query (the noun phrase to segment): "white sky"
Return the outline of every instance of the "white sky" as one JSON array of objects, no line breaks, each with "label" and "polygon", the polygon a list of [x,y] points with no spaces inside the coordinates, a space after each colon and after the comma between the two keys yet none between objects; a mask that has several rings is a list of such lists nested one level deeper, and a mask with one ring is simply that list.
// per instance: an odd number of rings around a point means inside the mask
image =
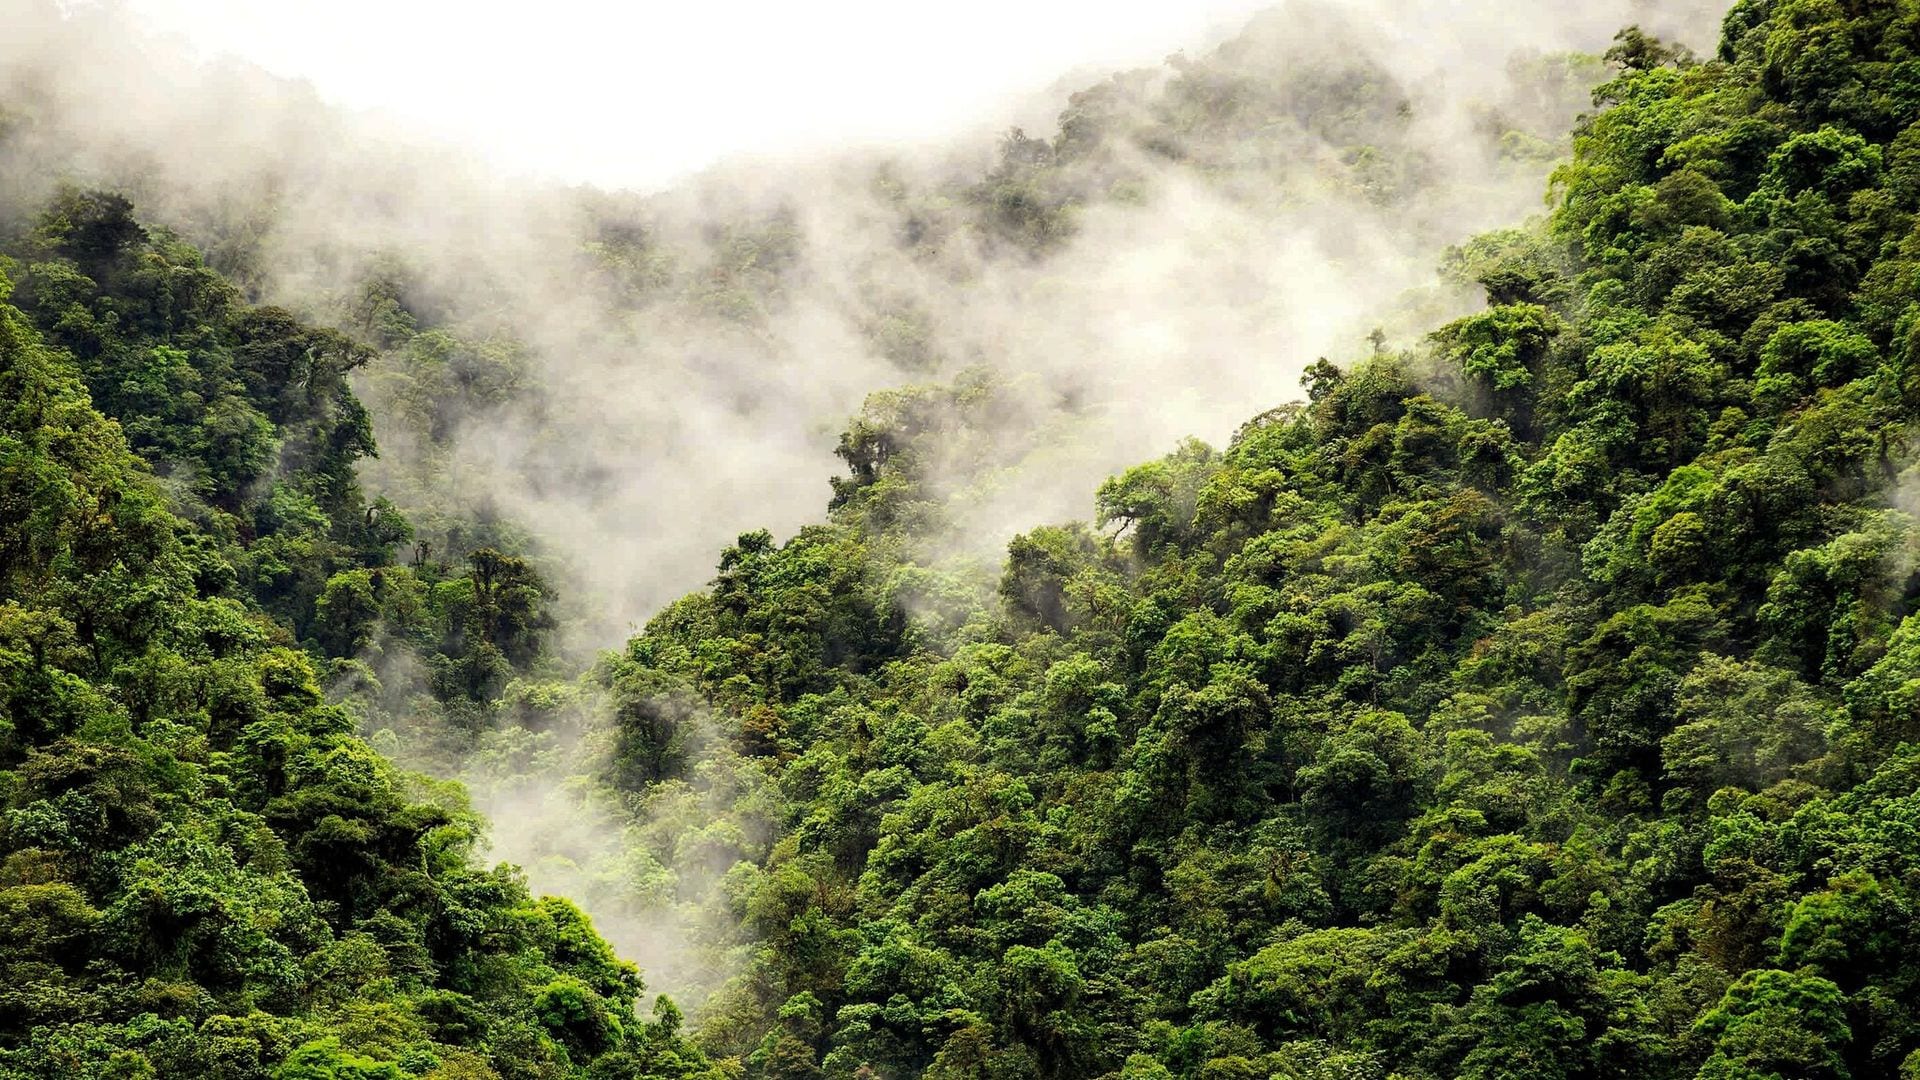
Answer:
[{"label": "white sky", "polygon": [[939,137],[964,128],[1005,126],[1008,101],[1047,88],[1072,70],[1153,63],[1181,47],[1195,47],[1266,4],[1259,0],[986,0],[935,5],[904,0],[714,0],[680,3],[556,0],[520,5],[446,0],[122,0],[136,14],[209,54],[233,53],[283,76],[309,79],[323,98],[349,107],[382,111],[409,125],[474,147],[503,167],[560,179],[651,188],[735,153],[775,154],[828,143]]}]

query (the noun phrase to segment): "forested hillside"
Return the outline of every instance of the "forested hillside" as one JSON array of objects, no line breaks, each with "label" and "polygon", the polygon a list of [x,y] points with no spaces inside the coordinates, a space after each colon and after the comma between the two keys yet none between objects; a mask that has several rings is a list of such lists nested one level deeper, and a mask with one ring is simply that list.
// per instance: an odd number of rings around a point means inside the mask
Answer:
[{"label": "forested hillside", "polygon": [[540,598],[523,561],[480,548],[463,567],[390,561],[410,527],[384,499],[366,503],[353,476],[355,460],[373,452],[366,413],[343,380],[368,350],[277,309],[250,307],[179,240],[141,228],[120,197],[74,192],[61,198],[0,272],[0,807],[0,1075],[10,1077],[455,1078],[665,1075],[706,1075],[712,1068],[679,1037],[680,1013],[663,997],[648,1021],[634,1014],[643,983],[565,899],[534,898],[512,868],[480,869],[473,858],[482,826],[458,786],[400,771],[354,735],[354,716],[323,698],[321,657],[357,648],[350,636],[358,605],[387,604],[450,702],[484,694],[519,662]]},{"label": "forested hillside", "polygon": [[[0,230],[0,1078],[984,1077],[1822,1080],[1920,1076],[1920,309],[1920,2],[1740,0],[1709,57],[1627,29],[1602,61],[1535,57],[1518,95],[1475,111],[1461,172],[1413,122],[1423,99],[1354,44],[1346,63],[1261,68],[1291,38],[1272,18],[1205,60],[1109,81],[1076,96],[1050,139],[1011,133],[984,175],[881,186],[892,239],[861,288],[904,266],[962,284],[1005,264],[1064,274],[1083,223],[1105,206],[1152,215],[1190,180],[1259,221],[1336,190],[1380,209],[1368,226],[1437,241],[1461,207],[1559,152],[1540,122],[1605,70],[1550,187],[1550,213],[1457,246],[1441,271],[1486,304],[1401,346],[1389,333],[1306,369],[1302,400],[1252,416],[1223,449],[1190,440],[1099,485],[1095,520],[1024,531],[987,578],[954,554],[1004,492],[1044,482],[1082,384],[956,355],[916,294],[853,291],[864,342],[928,384],[879,391],[845,429],[818,525],[739,536],[708,588],[667,605],[623,649],[582,665],[555,645],[569,611],[525,522],[454,484],[461,433],[512,417],[544,484],[602,492],[631,477],[560,450],[582,391],[397,262],[313,301],[336,328],[256,302],[246,244],[215,243],[231,276],[119,195],[70,186]],[[686,249],[612,199],[584,196],[590,240],[567,257],[633,327],[757,344],[736,355],[765,361],[794,309],[804,223],[741,211]],[[579,898],[703,998],[642,1007],[643,981],[567,899],[534,897],[516,869],[483,867],[485,825],[461,785],[400,769],[394,755],[464,775],[526,849],[568,864]],[[1235,353],[1207,371],[1237,387],[1298,357]],[[596,845],[578,852],[538,831],[557,804]],[[1414,296],[1378,318],[1401,323],[1443,306]],[[406,453],[376,461],[375,422]]]},{"label": "forested hillside", "polygon": [[[615,777],[634,791],[676,776],[738,795],[727,894],[757,943],[745,970],[705,1013],[699,1038],[755,1075],[1254,1077],[1853,1077],[1918,1075],[1920,731],[1912,450],[1920,321],[1920,8],[1910,3],[1748,2],[1731,11],[1719,55],[1702,61],[1630,32],[1555,184],[1551,218],[1464,245],[1449,266],[1486,289],[1487,310],[1437,328],[1422,347],[1309,370],[1306,403],[1255,416],[1224,450],[1193,443],[1104,484],[1095,523],[1034,530],[1012,542],[996,602],[954,611],[913,560],[917,531],[939,521],[929,465],[993,405],[978,385],[881,398],[844,440],[831,520],[783,543],[752,533],[723,554],[714,587],[668,607],[605,674],[621,703]],[[701,750],[690,702],[707,706],[721,743]]]}]

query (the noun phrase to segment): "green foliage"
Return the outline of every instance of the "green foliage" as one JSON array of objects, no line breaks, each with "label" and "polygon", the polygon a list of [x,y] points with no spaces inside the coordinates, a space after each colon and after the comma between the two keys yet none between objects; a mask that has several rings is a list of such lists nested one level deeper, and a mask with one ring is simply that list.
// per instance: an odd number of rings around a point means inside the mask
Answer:
[{"label": "green foliage", "polygon": [[[1920,592],[1911,491],[1920,340],[1920,11],[1910,1],[1741,0],[1714,60],[1624,31],[1542,221],[1463,244],[1444,269],[1490,302],[1409,350],[1307,369],[1307,403],[1263,413],[1220,449],[1193,440],[1100,486],[1094,522],[1032,529],[983,577],[941,554],[966,510],[953,476],[991,477],[1023,388],[979,374],[876,394],[843,435],[828,518],[786,539],[748,531],[722,554],[712,587],[674,603],[575,685],[551,678],[552,590],[497,524],[466,526],[429,497],[432,530],[399,565],[412,525],[358,487],[372,426],[346,381],[371,355],[352,339],[246,303],[177,239],[141,226],[119,196],[67,192],[18,245],[18,301],[0,319],[0,1073],[10,1076],[947,1077],[1840,1078],[1912,1074],[1920,1054]],[[1139,162],[1193,155],[1212,174],[1324,157],[1321,179],[1388,202],[1422,182],[1423,164],[1394,157],[1409,121],[1394,75],[1337,42],[1270,70],[1256,62],[1303,27],[1272,15],[1214,56],[1076,94],[1054,140],[1009,133],[984,180],[935,197],[882,183],[928,257],[954,236],[1039,261],[1071,238],[1080,206],[1152,183]],[[355,718],[408,714],[407,664],[424,671],[429,713],[492,732],[485,768],[517,777],[572,722],[604,773],[581,778],[633,841],[618,887],[721,908],[735,930],[681,945],[737,972],[695,1012],[692,1036],[670,999],[637,1016],[641,982],[568,902],[533,899],[514,871],[473,865],[480,826],[458,790],[403,773],[351,733]],[[527,389],[512,345],[458,337],[412,309],[401,273],[362,295],[352,321],[387,353],[371,384],[432,457],[456,426]],[[651,234],[602,230],[585,262],[634,304],[678,286],[704,318],[748,332],[764,320],[800,250],[796,216],[779,210],[716,233],[711,264],[682,269]],[[929,365],[927,315],[901,300],[872,319],[876,349]],[[320,661],[334,661],[344,706],[323,695]]]},{"label": "green foliage", "polygon": [[[568,903],[533,899],[516,871],[475,865],[481,825],[458,788],[404,773],[353,734],[353,717],[322,695],[319,662],[389,642],[448,668],[490,663],[506,674],[539,661],[548,590],[524,560],[489,549],[473,552],[466,573],[391,565],[388,549],[407,535],[391,506],[361,498],[352,463],[373,450],[366,417],[344,380],[365,351],[340,335],[304,326],[281,311],[249,308],[183,244],[138,226],[122,198],[70,192],[59,199],[29,243],[33,255],[14,306],[0,306],[0,833],[0,1076],[339,1078],[582,1076],[710,1075],[713,1067],[678,1036],[676,1013],[651,1026],[633,1016],[642,983]],[[489,699],[502,675],[459,676],[457,691]]]},{"label": "green foliage", "polygon": [[[1308,402],[1256,417],[1222,450],[1190,442],[1101,486],[1094,523],[1038,528],[1011,541],[995,590],[948,589],[939,607],[899,584],[937,574],[929,540],[947,527],[943,462],[990,456],[997,387],[983,379],[878,394],[843,438],[830,518],[784,543],[750,533],[724,555],[714,587],[668,607],[602,676],[618,695],[616,783],[651,798],[693,783],[738,793],[713,805],[748,834],[722,891],[757,942],[742,974],[706,1004],[698,1037],[755,1076],[1759,1077],[1897,1075],[1920,1047],[1911,839],[1920,693],[1911,485],[1913,272],[1916,16],[1908,5],[1809,2],[1739,4],[1716,61],[1624,32],[1545,221],[1462,245],[1445,271],[1486,291],[1490,307],[1439,329],[1421,349],[1308,370]],[[1043,252],[1073,218],[1052,183],[1102,154],[1141,88],[1122,79],[1076,98],[1053,144],[1013,135],[978,203],[999,239]],[[1262,89],[1197,66],[1169,91],[1199,124],[1239,124]],[[1351,118],[1320,101],[1300,113],[1332,128]]]}]

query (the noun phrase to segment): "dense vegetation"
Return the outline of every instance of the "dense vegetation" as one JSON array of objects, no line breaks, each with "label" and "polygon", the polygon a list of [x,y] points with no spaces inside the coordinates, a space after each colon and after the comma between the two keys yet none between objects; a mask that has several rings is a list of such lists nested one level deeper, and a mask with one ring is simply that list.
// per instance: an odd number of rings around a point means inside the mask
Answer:
[{"label": "dense vegetation", "polygon": [[[876,395],[843,436],[827,519],[784,542],[750,532],[724,553],[711,589],[681,599],[577,681],[550,650],[554,598],[511,526],[434,495],[438,454],[461,417],[538,394],[514,346],[441,328],[399,274],[370,284],[337,333],[252,304],[173,235],[141,227],[121,197],[72,190],[8,243],[0,315],[0,1077],[848,1077],[1856,1078],[1920,1074],[1920,525],[1912,425],[1920,407],[1920,13],[1915,0],[1741,0],[1712,60],[1624,32],[1542,220],[1461,245],[1445,268],[1489,303],[1411,348],[1308,369],[1306,400],[1253,417],[1223,451],[1192,441],[1101,486],[1098,519],[1020,535],[987,587],[942,554],[959,521],[954,478],[992,485],[1024,387],[984,374]],[[1141,153],[1188,161],[1224,183],[1329,147],[1304,173],[1391,202],[1431,179],[1415,155],[1369,149],[1407,126],[1390,77],[1360,65],[1259,76],[1228,51],[1163,83],[1123,77],[1076,97],[1053,140],[1010,135],[990,176],[956,192],[899,194],[905,242],[934,256],[956,234],[1035,260],[1070,242],[1078,206],[1136,196]],[[475,865],[481,826],[460,787],[400,771],[354,730],[385,746],[430,735],[456,748],[482,784],[565,772],[630,845],[595,887],[710,911],[695,950],[735,972],[684,1033],[671,1000],[639,1019],[640,980],[566,900],[534,899],[514,870]],[[723,243],[724,264],[675,271],[648,234],[609,226],[586,254],[644,307],[669,282],[744,327],[778,291],[792,224],[778,216]],[[352,372],[418,452],[393,477],[425,529],[359,487],[374,441]],[[908,306],[871,327],[905,365],[945,371]],[[1510,116],[1487,121],[1509,155],[1545,152]]]},{"label": "dense vegetation", "polygon": [[373,451],[365,413],[343,379],[367,350],[274,309],[249,307],[183,243],[139,227],[119,197],[75,192],[63,197],[21,244],[0,285],[0,812],[0,1074],[7,1077],[440,1078],[695,1075],[710,1068],[678,1035],[679,1012],[662,997],[650,1022],[634,1015],[642,982],[566,900],[533,898],[514,870],[473,864],[481,825],[458,787],[400,771],[354,735],[354,716],[323,698],[318,659],[357,651],[363,608],[380,605],[434,676],[434,692],[452,705],[486,696],[508,671],[534,661],[544,588],[523,561],[483,547],[458,571],[419,555],[411,567],[390,564],[410,528],[385,501],[365,502],[354,479],[354,460]]},{"label": "dense vegetation", "polygon": [[1731,11],[1719,57],[1701,61],[1636,33],[1623,34],[1546,221],[1464,245],[1449,269],[1485,287],[1489,309],[1438,329],[1425,347],[1308,371],[1308,403],[1255,417],[1223,452],[1194,442],[1105,484],[1095,525],[1039,529],[1013,541],[996,601],[977,607],[913,555],[941,520],[931,463],[992,409],[990,386],[886,395],[849,434],[830,521],[780,544],[754,533],[725,553],[713,588],[669,607],[602,676],[617,702],[616,782],[644,792],[679,783],[732,795],[732,827],[700,833],[736,863],[723,888],[756,943],[743,974],[704,1012],[700,1038],[756,1076],[942,1076],[1867,1077],[1919,1071],[1920,715],[1911,426],[1920,398],[1920,8],[1911,3],[1745,2]]}]

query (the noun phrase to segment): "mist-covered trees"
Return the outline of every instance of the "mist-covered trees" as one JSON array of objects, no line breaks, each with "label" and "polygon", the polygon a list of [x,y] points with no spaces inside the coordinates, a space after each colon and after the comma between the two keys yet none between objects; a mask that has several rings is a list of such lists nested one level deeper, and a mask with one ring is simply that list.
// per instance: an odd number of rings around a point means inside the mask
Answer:
[{"label": "mist-covered trees", "polygon": [[[1912,4],[1745,0],[1711,59],[1627,31],[1556,183],[1550,217],[1461,245],[1444,269],[1489,300],[1418,345],[1307,369],[1305,402],[1259,414],[1221,448],[1190,441],[1099,486],[1093,522],[1028,530],[983,581],[955,552],[957,489],[996,483],[1001,419],[1024,387],[985,373],[876,394],[844,434],[827,519],[784,540],[753,530],[722,552],[711,587],[667,606],[622,650],[568,683],[550,653],[563,611],[511,527],[422,499],[423,530],[358,486],[372,425],[347,380],[358,371],[420,453],[414,482],[431,482],[450,431],[530,387],[513,344],[439,325],[399,273],[367,285],[338,333],[247,302],[189,248],[107,193],[67,192],[9,250],[0,314],[0,1067],[7,1076],[512,1077],[1760,1078],[1902,1076],[1920,1069],[1915,826],[1920,825],[1920,629],[1912,501],[1920,193]],[[1379,152],[1408,123],[1391,73],[1359,61],[1265,73],[1238,62],[1243,44],[1150,82],[1125,76],[1075,97],[1054,139],[1009,135],[988,172],[949,200],[898,189],[906,244],[931,254],[948,235],[1040,262],[1070,242],[1078,206],[1134,198],[1136,153],[1195,159],[1221,177],[1328,146],[1314,173],[1388,201],[1422,182],[1421,162]],[[425,727],[482,749],[475,773],[501,783],[542,775],[575,737],[600,771],[569,782],[601,800],[623,851],[597,887],[670,905],[716,904],[725,930],[677,945],[732,975],[687,1021],[669,998],[640,1013],[641,981],[566,900],[533,898],[514,871],[475,865],[480,824],[458,788],[401,771],[354,733],[355,724]],[[714,324],[754,328],[794,264],[799,224],[779,211],[719,231],[712,264],[688,269],[650,232],[603,222],[584,260],[638,308],[671,289]],[[931,367],[926,324],[910,304],[871,324],[883,347]]]},{"label": "mist-covered trees", "polygon": [[[831,520],[783,545],[753,533],[728,552],[713,590],[677,603],[633,641],[611,677],[702,699],[719,744],[691,750],[678,774],[754,792],[734,812],[775,829],[729,873],[723,889],[762,948],[702,1015],[706,1046],[739,1056],[748,1075],[1631,1077],[1895,1076],[1920,1061],[1920,1024],[1901,972],[1920,963],[1905,835],[1913,788],[1911,485],[1913,242],[1920,188],[1908,183],[1915,18],[1904,3],[1737,5],[1719,56],[1703,60],[1634,31],[1622,35],[1546,221],[1464,245],[1446,270],[1486,289],[1489,309],[1441,328],[1422,348],[1309,371],[1309,404],[1256,417],[1222,451],[1192,443],[1103,485],[1095,525],[1037,529],[1012,541],[997,593],[900,589],[944,572],[925,544],[942,446],[965,445],[979,387],[886,394],[845,437]],[[1113,86],[1078,100],[1054,146],[1010,139],[988,203],[1013,235],[1039,235],[1033,177],[1097,146]],[[660,716],[636,709],[620,728],[633,745],[660,745]],[[652,790],[668,758],[620,781]]]},{"label": "mist-covered trees", "polygon": [[354,717],[322,694],[324,660],[356,656],[380,632],[449,670],[447,696],[491,697],[502,677],[537,658],[548,590],[522,558],[476,550],[465,571],[391,564],[407,524],[388,503],[363,501],[352,463],[372,450],[366,415],[344,380],[365,350],[276,310],[250,308],[185,245],[139,226],[123,198],[78,192],[63,195],[0,278],[0,954],[0,1074],[9,1077],[438,1077],[707,1075],[711,1067],[682,1040],[670,1001],[648,1022],[634,1013],[642,982],[566,901],[533,898],[517,871],[476,865],[482,826],[459,787],[401,771],[354,735]]}]

